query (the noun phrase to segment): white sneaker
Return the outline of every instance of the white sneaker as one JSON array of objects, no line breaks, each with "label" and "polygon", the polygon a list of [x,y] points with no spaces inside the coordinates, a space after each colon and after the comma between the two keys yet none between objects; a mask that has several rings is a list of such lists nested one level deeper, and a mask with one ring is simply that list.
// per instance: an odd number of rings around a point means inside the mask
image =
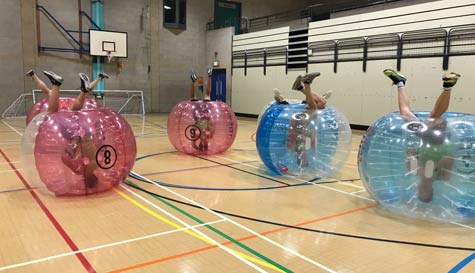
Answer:
[{"label": "white sneaker", "polygon": [[284,98],[281,96],[280,91],[279,89],[275,88],[273,89],[274,93],[274,98],[277,102],[281,102],[284,101]]},{"label": "white sneaker", "polygon": [[324,93],[322,95],[323,98],[328,99],[330,98],[332,94],[332,90],[329,90]]}]

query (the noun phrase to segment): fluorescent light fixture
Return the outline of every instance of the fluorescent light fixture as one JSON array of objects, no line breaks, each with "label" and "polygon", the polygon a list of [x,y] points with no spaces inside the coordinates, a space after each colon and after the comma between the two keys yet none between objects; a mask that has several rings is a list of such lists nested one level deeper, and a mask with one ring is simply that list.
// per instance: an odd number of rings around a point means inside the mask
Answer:
[{"label": "fluorescent light fixture", "polygon": [[168,10],[172,9],[171,8],[170,6],[164,5],[164,8]]}]

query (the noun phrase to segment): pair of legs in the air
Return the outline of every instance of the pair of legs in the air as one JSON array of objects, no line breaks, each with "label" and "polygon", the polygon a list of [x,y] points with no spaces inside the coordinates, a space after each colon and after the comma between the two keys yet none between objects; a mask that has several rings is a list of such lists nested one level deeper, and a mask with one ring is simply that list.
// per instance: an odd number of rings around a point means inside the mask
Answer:
[{"label": "pair of legs in the air", "polygon": [[[432,200],[433,192],[433,183],[435,179],[439,178],[443,180],[448,180],[450,176],[450,170],[453,165],[453,158],[449,153],[435,160],[428,158],[422,158],[423,156],[416,158],[417,150],[412,149],[408,150],[409,162],[412,166],[411,162],[417,162],[417,174],[421,177],[421,181],[418,187],[418,196],[421,201],[428,202]],[[459,74],[451,72],[443,76],[443,89],[437,100],[424,125],[430,130],[435,127],[440,125],[442,121],[440,119],[447,110],[449,106],[452,88],[460,77]],[[387,69],[382,72],[393,81],[393,84],[397,86],[399,111],[402,118],[408,121],[416,121],[418,119],[410,109],[409,102],[405,87],[406,78],[394,70]],[[438,147],[443,148],[444,143],[431,143],[431,140],[422,136],[422,140],[427,142],[422,149],[432,149],[436,151]],[[446,132],[438,132],[438,134]]]},{"label": "pair of legs in the air", "polygon": [[[316,93],[311,90],[311,85],[314,79],[321,74],[317,72],[315,73],[310,73],[303,76],[298,76],[293,84],[292,89],[295,90],[300,91],[305,94],[305,99],[308,105],[307,109],[295,114],[291,117],[287,141],[287,147],[288,149],[297,153],[297,163],[301,169],[309,165],[306,151],[310,149],[314,149],[316,144],[316,132],[314,128],[308,128],[309,124],[315,117],[317,113],[315,110],[320,109],[324,109],[327,103],[326,98],[328,98],[331,93],[327,93],[322,96]],[[279,93],[274,91],[274,98],[278,101],[283,101]]]},{"label": "pair of legs in the air", "polygon": [[[331,89],[325,93],[321,95],[311,90],[311,84],[315,78],[320,75],[319,71],[314,73],[310,73],[303,76],[299,75],[294,82],[292,88],[293,90],[300,91],[306,96],[305,100],[308,105],[308,109],[312,110],[319,109],[324,109],[326,105],[327,101],[326,101],[331,95]],[[274,90],[274,98],[278,103],[285,104],[289,103],[280,95],[280,91],[276,88]]]},{"label": "pair of legs in the air", "polygon": [[[51,90],[36,74],[33,70],[29,70],[25,75],[32,77],[37,86],[42,92],[48,96],[48,112],[57,112],[59,109],[59,90],[63,80],[61,76],[58,75],[51,71],[42,71],[48,78],[52,84]],[[81,91],[76,98],[75,102],[70,108],[70,110],[77,111],[81,109],[84,104],[85,99],[89,93],[93,91],[96,86],[101,80],[105,78],[110,78],[107,74],[101,72],[97,78],[94,81],[90,82],[88,77],[85,73],[80,73],[79,75],[81,82]]]},{"label": "pair of legs in the air", "polygon": [[[192,142],[192,146],[196,149],[200,151],[207,151],[208,147],[209,139],[213,137],[214,132],[213,125],[210,119],[211,111],[207,108],[207,104],[202,104],[200,109],[196,109],[194,113],[195,124],[194,125],[199,131],[199,137]],[[190,77],[192,81],[190,89],[190,101],[198,101],[195,91],[195,84],[197,80],[201,87],[203,84],[198,77],[193,68],[190,73]],[[213,70],[211,66],[207,66],[207,74],[208,78],[206,82],[206,89],[203,100],[206,101],[210,101],[211,87],[211,79]]]},{"label": "pair of legs in the air", "polygon": [[[190,88],[190,100],[194,101],[198,100],[197,99],[195,91],[195,84],[198,80],[198,84],[202,85],[204,83],[200,82],[199,82],[201,78],[199,78],[193,68],[190,73],[190,77],[192,81]],[[203,100],[208,101],[210,100],[211,88],[211,79],[213,70],[211,66],[207,66],[207,74],[208,78],[206,82],[206,91]]]},{"label": "pair of legs in the air", "polygon": [[[84,138],[79,132],[72,136],[69,144],[62,158],[63,163],[75,173],[78,174],[83,174],[86,187],[94,187],[97,183],[97,178],[94,172],[98,167],[95,159],[96,153],[96,147],[90,138]],[[39,89],[48,96],[48,107],[47,111],[50,113],[58,112],[59,108],[59,95],[60,87],[63,81],[62,77],[51,71],[43,71],[52,84],[52,88],[50,88],[37,76],[33,70],[26,72],[26,76],[31,76]],[[91,92],[100,80],[104,78],[108,78],[108,74],[102,73],[90,84],[89,79],[84,73],[80,73],[79,75],[81,82],[81,91],[73,104],[69,109],[73,111],[78,111],[82,109],[87,94]]]}]

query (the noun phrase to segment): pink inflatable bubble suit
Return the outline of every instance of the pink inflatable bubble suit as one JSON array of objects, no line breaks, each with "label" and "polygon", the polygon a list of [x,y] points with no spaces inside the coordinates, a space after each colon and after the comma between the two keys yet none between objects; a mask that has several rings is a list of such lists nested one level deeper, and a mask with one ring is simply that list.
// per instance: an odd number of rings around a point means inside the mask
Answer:
[{"label": "pink inflatable bubble suit", "polygon": [[208,155],[220,153],[225,151],[232,145],[237,133],[237,121],[234,112],[226,103],[218,101],[182,101],[173,108],[168,118],[167,127],[168,135],[171,143],[178,151],[189,154],[204,154]]},{"label": "pink inflatable bubble suit", "polygon": [[[34,117],[38,114],[42,112],[46,112],[48,108],[48,98],[43,98],[43,99],[34,104],[29,110],[27,115],[26,124],[28,125]],[[59,100],[59,111],[69,110],[74,103],[77,98],[61,97]],[[86,98],[83,106],[81,110],[89,110],[96,109],[101,107],[97,102],[97,101],[91,98]]]},{"label": "pink inflatable bubble suit", "polygon": [[[38,185],[38,181],[32,181],[39,186],[43,186],[50,192],[57,196],[87,195],[107,190],[117,185],[127,177],[134,164],[136,156],[136,144],[134,135],[128,123],[115,111],[105,108],[101,108],[96,110],[66,111],[45,114],[42,122],[37,120],[41,115],[34,119],[25,132],[22,146],[34,143],[33,149],[23,146],[23,151],[32,150],[34,163],[30,162],[29,168],[36,168],[37,174],[43,185]],[[37,134],[33,133],[36,126]]]}]

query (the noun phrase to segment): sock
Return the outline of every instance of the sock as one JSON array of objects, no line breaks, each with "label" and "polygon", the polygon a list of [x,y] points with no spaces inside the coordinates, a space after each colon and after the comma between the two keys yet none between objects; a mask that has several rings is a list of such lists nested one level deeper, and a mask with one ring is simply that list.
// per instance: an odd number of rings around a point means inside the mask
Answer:
[{"label": "sock", "polygon": [[444,87],[443,90],[446,91],[451,91],[452,88],[450,87]]},{"label": "sock", "polygon": [[397,83],[397,87],[405,87],[404,81],[403,83],[402,81]]}]

